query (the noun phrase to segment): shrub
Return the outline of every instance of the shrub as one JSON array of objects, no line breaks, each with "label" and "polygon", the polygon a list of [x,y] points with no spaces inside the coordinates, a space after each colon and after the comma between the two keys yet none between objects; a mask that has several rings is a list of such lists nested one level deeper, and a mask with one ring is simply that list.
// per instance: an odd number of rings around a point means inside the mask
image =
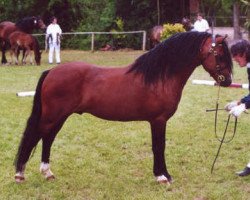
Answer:
[{"label": "shrub", "polygon": [[171,24],[168,23],[163,25],[163,30],[161,34],[161,41],[162,41],[168,38],[174,34],[181,32],[185,32],[185,30],[182,24],[179,23]]}]

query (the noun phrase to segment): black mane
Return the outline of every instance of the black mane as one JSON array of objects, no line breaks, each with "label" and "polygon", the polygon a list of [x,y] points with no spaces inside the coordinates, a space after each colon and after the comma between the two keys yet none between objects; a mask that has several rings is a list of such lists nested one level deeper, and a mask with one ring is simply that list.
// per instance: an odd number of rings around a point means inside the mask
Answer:
[{"label": "black mane", "polygon": [[[17,22],[16,23],[15,25],[22,31],[26,33],[32,34],[30,33],[32,33],[34,29],[38,29],[39,28],[38,26],[38,22],[40,19],[40,17],[36,17],[32,16],[34,17],[26,17],[22,19]],[[35,22],[36,19],[36,24]]]},{"label": "black mane", "polygon": [[128,73],[132,72],[139,73],[143,74],[144,76],[145,83],[152,83],[160,79],[164,80],[167,74],[170,74],[183,67],[188,66],[192,63],[198,54],[203,43],[207,38],[211,36],[211,33],[201,32],[185,32],[183,33],[178,33],[167,39],[148,52],[139,57],[132,66],[129,70]]}]

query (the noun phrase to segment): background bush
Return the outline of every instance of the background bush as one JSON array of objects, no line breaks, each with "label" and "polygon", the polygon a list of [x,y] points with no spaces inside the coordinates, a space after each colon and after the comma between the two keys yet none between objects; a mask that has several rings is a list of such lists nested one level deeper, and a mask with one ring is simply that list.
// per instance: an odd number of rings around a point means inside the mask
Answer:
[{"label": "background bush", "polygon": [[161,41],[162,41],[168,38],[174,34],[182,32],[185,32],[185,30],[182,24],[177,23],[175,24],[170,24],[168,23],[163,25],[163,30],[161,36]]}]

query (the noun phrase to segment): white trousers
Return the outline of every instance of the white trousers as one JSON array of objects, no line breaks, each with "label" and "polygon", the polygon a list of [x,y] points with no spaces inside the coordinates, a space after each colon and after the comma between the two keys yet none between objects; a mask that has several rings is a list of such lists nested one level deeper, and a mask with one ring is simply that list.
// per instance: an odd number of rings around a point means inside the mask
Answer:
[{"label": "white trousers", "polygon": [[60,44],[57,45],[56,43],[50,43],[49,46],[49,63],[53,63],[54,50],[55,52],[56,63],[60,63],[61,62],[60,55]]}]

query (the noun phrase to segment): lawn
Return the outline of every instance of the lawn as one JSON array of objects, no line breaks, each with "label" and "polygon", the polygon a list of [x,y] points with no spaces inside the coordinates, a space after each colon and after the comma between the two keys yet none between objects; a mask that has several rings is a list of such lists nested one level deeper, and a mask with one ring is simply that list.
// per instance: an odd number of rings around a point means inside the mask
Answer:
[{"label": "lawn", "polygon": [[[33,97],[17,97],[16,93],[22,91],[30,91],[35,90],[36,84],[41,72],[54,66],[47,64],[47,53],[43,52],[42,66],[0,66],[0,188],[0,199],[40,199],[99,200],[105,199],[130,200],[163,200],[190,199],[198,200],[223,199],[230,200],[250,198],[250,177],[241,178],[235,175],[236,171],[241,170],[249,160],[250,141],[249,126],[249,115],[243,113],[239,119],[236,136],[232,142],[223,145],[213,173],[209,173],[219,144],[214,135],[214,113],[206,113],[205,109],[214,108],[219,87],[196,85],[191,84],[191,79],[199,79],[212,80],[202,67],[198,67],[192,75],[186,85],[177,112],[168,122],[166,140],[166,150],[165,155],[169,171],[175,181],[169,186],[156,184],[152,171],[152,160],[150,128],[148,122],[115,122],[103,120],[87,114],[79,115],[74,114],[67,120],[52,146],[51,159],[51,168],[57,179],[48,183],[39,172],[41,149],[40,142],[34,155],[27,164],[26,171],[26,182],[18,185],[14,181],[15,170],[13,163],[20,139],[32,106]],[[114,66],[121,67],[131,63],[144,52],[135,51],[95,52],[64,50],[62,54],[62,62],[75,61],[84,61],[104,66]],[[220,94],[220,107],[224,107],[227,102],[238,99],[248,93],[247,89],[222,88]],[[234,72],[234,82],[241,83],[247,83],[246,69],[241,69],[235,65]],[[222,137],[227,117],[227,112],[219,111],[218,133]],[[233,125],[233,120],[231,121],[227,138],[231,137]]]}]

